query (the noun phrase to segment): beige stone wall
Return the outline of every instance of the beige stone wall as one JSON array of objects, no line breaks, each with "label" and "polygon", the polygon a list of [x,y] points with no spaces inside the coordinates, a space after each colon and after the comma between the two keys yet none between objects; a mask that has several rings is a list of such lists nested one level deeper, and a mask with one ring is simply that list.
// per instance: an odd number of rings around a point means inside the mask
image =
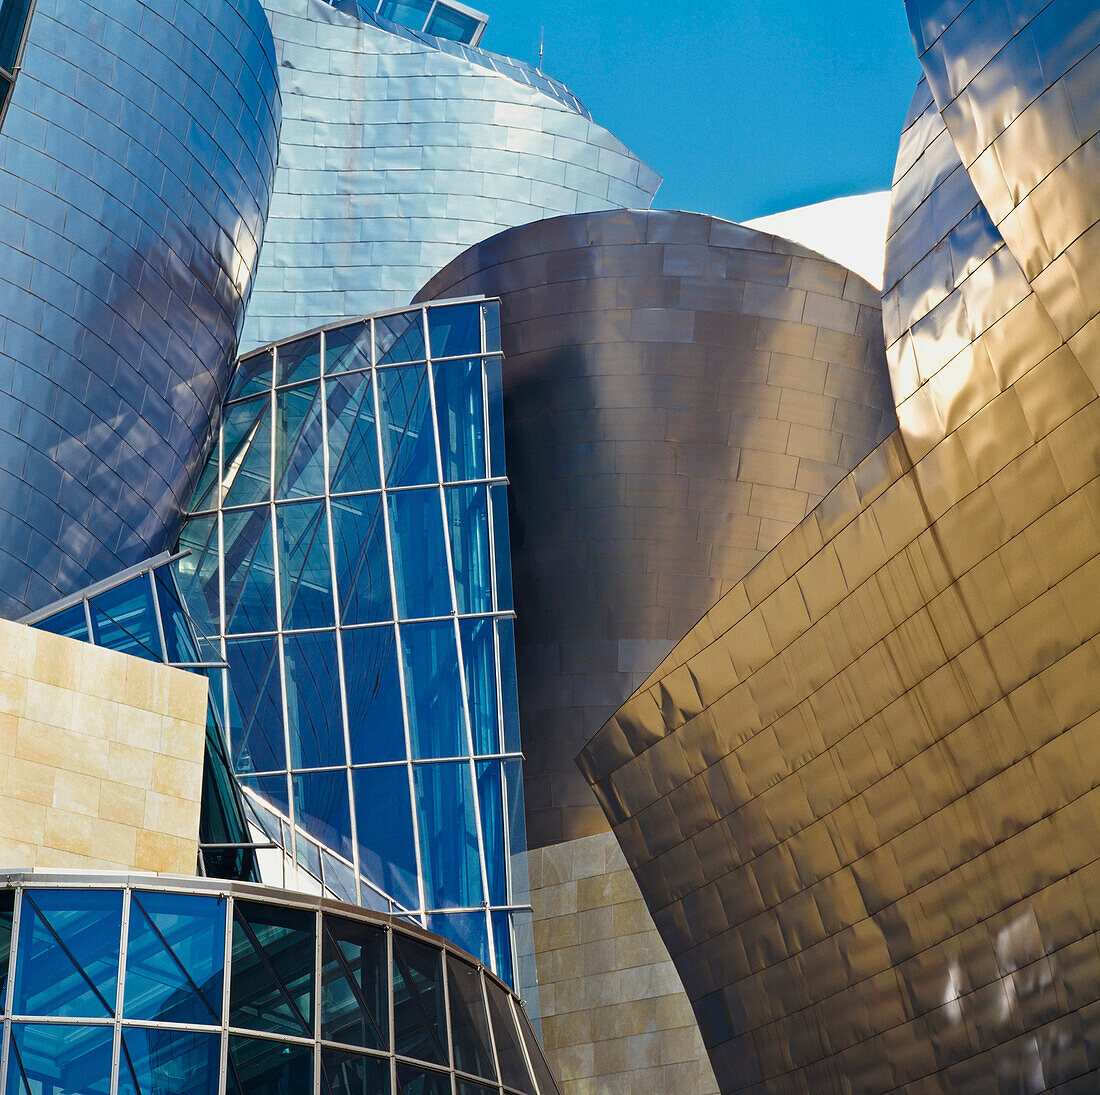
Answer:
[{"label": "beige stone wall", "polygon": [[529,859],[544,1047],[564,1095],[712,1095],[718,1088],[691,1008],[679,978],[614,836],[606,833],[532,850]]},{"label": "beige stone wall", "polygon": [[0,619],[0,868],[128,869],[190,874],[195,871],[204,747],[207,687],[206,678]]}]

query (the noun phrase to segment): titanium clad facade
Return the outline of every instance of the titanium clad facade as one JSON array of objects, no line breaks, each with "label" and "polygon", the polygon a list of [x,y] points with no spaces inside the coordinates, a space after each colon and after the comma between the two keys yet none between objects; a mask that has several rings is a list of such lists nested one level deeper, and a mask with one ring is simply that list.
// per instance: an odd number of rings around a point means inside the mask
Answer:
[{"label": "titanium clad facade", "polygon": [[661,179],[588,115],[567,89],[525,65],[458,43],[418,34],[364,13],[359,20],[319,0],[264,0],[276,41],[282,84],[284,116],[279,165],[263,254],[240,350],[292,336],[304,328],[405,305],[428,277],[469,246],[505,228],[553,215],[625,206],[648,207]]},{"label": "titanium clad facade", "polygon": [[1100,875],[1093,836],[1100,821],[1100,641],[1100,407],[1099,174],[1092,165],[1100,131],[1100,16],[1078,4],[907,4],[927,80],[916,95],[898,156],[883,319],[900,427],[711,611],[588,746],[581,757],[683,977],[724,1092],[1093,1092],[1100,1081]]},{"label": "titanium clad facade", "polygon": [[260,0],[213,4],[178,0],[169,19],[139,0],[58,0],[37,5],[31,15],[20,68],[0,129],[0,554],[0,613],[15,617],[154,555],[174,540],[212,435],[257,260],[274,173],[280,107],[273,43]]},{"label": "titanium clad facade", "polygon": [[512,496],[519,688],[522,706],[529,837],[533,848],[607,831],[606,821],[572,761],[581,747],[708,607],[788,531],[895,425],[876,292],[855,274],[795,244],[709,217],[681,213],[616,211],[548,220],[506,232],[467,251],[426,285],[425,299],[481,293],[502,297],[506,430]]}]

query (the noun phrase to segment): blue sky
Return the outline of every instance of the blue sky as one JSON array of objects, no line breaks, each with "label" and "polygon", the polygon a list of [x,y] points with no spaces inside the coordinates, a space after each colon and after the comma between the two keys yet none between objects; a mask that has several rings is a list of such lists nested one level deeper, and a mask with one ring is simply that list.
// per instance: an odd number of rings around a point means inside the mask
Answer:
[{"label": "blue sky", "polygon": [[705,212],[740,221],[833,197],[889,188],[900,130],[920,72],[900,0],[686,0],[660,3],[648,0],[485,0],[479,6],[491,16],[483,46],[528,61],[537,62],[540,28],[545,28],[544,72],[565,82],[587,105],[594,116],[666,178],[654,205]]}]

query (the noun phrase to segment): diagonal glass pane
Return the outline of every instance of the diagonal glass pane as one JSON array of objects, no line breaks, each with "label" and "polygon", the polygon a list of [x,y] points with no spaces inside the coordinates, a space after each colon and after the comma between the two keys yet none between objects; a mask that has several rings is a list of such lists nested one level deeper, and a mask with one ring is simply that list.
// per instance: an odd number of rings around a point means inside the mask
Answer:
[{"label": "diagonal glass pane", "polygon": [[342,622],[346,624],[382,622],[394,619],[381,494],[332,499],[333,533],[337,585],[341,606]]},{"label": "diagonal glass pane", "polygon": [[216,508],[220,499],[217,489],[219,478],[219,455],[218,438],[215,436],[210,455],[203,468],[194,490],[188,512],[194,512]]},{"label": "diagonal glass pane", "polygon": [[372,375],[369,371],[333,377],[326,382],[327,397],[329,460],[332,489],[336,493],[376,489],[381,485],[378,466],[378,452]]},{"label": "diagonal glass pane", "polygon": [[220,628],[220,593],[218,577],[219,559],[218,516],[192,518],[184,524],[179,543],[179,552],[190,552],[174,564],[182,595],[192,616],[197,620],[210,619]]},{"label": "diagonal glass pane", "polygon": [[231,1035],[229,1039],[226,1095],[287,1095],[312,1092],[313,1088],[313,1051],[311,1047],[243,1036]]},{"label": "diagonal glass pane", "polygon": [[149,578],[147,573],[94,597],[89,604],[92,627],[92,641],[96,645],[156,662],[164,661]]},{"label": "diagonal glass pane", "polygon": [[390,1095],[391,1089],[389,1060],[325,1047],[321,1049],[321,1095]]},{"label": "diagonal glass pane", "polygon": [[350,859],[352,854],[347,771],[342,769],[338,771],[313,772],[293,776],[296,823],[320,843]]},{"label": "diagonal glass pane", "polygon": [[306,497],[323,495],[325,490],[322,414],[319,384],[314,383],[277,392],[275,399],[275,458],[274,469],[275,495],[277,499]]},{"label": "diagonal glass pane", "polygon": [[320,334],[314,334],[276,347],[276,386],[298,381],[317,378],[320,373]]},{"label": "diagonal glass pane", "polygon": [[326,914],[323,919],[321,992],[321,1039],[386,1051],[389,1044],[387,957],[386,936],[382,928]]},{"label": "diagonal glass pane", "polygon": [[439,622],[402,625],[401,634],[412,755],[414,759],[463,756],[468,753],[462,702],[461,687],[454,626],[451,619]]},{"label": "diagonal glass pane", "polygon": [[482,988],[480,972],[474,967],[448,954],[447,969],[454,1058],[454,1066],[462,1071],[491,1080],[496,1079],[487,1015]]},{"label": "diagonal glass pane", "polygon": [[370,332],[370,321],[364,321],[325,331],[325,374],[330,375],[335,373],[367,368],[371,365]]},{"label": "diagonal glass pane", "polygon": [[269,1032],[311,1037],[313,1027],[314,915],[305,911],[237,900],[234,907],[230,1004],[230,1025]]},{"label": "diagonal glass pane", "polygon": [[332,597],[327,525],[324,502],[307,502],[281,505],[277,508],[277,522],[280,574],[280,593],[282,601],[284,626],[290,628],[310,628],[331,626],[335,623]]},{"label": "diagonal glass pane", "polygon": [[433,1063],[448,1064],[448,1054],[443,983],[442,952],[439,948],[413,939],[399,932],[393,932],[393,976],[395,1047],[398,1054]]},{"label": "diagonal glass pane", "polygon": [[433,359],[479,354],[481,350],[481,332],[480,305],[476,303],[430,308],[427,313],[431,354]]},{"label": "diagonal glass pane", "polygon": [[445,487],[445,491],[458,613],[463,614],[492,612],[492,575],[489,543],[488,496],[485,486]]},{"label": "diagonal glass pane", "polygon": [[270,495],[271,445],[270,396],[263,396],[228,408],[223,430],[223,505],[245,505],[268,499]]},{"label": "diagonal glass pane", "polygon": [[558,1089],[556,1084],[528,1018],[521,1008],[517,1008],[520,1027],[528,1053],[529,1058],[534,1070],[538,1090],[541,1095],[557,1095]]},{"label": "diagonal glass pane", "polygon": [[263,349],[240,360],[229,388],[227,399],[236,399],[263,391],[271,386],[273,363],[273,349]]},{"label": "diagonal glass pane", "polygon": [[349,733],[352,763],[372,763],[405,759],[405,739],[394,630],[392,626],[345,629],[341,635],[343,647],[348,710]]},{"label": "diagonal glass pane", "polygon": [[486,987],[499,1065],[504,1084],[526,1095],[534,1095],[533,1085],[520,1042],[520,1038],[510,1000],[503,989],[486,978]]},{"label": "diagonal glass pane", "polygon": [[226,655],[231,681],[229,733],[230,757],[235,772],[269,772],[287,768],[277,641],[274,637],[226,640]]},{"label": "diagonal glass pane", "polygon": [[380,422],[386,483],[390,486],[409,486],[439,482],[426,365],[379,370],[377,374]]},{"label": "diagonal glass pane", "polygon": [[376,349],[376,361],[380,365],[419,361],[426,359],[426,349],[422,313],[418,310],[380,317],[374,320]]},{"label": "diagonal glass pane", "polygon": [[363,876],[408,908],[415,909],[419,906],[416,860],[408,772],[405,765],[356,770],[353,774],[360,866]]},{"label": "diagonal glass pane", "polygon": [[118,891],[75,890],[24,890],[20,912],[19,953],[14,989],[13,1014],[100,1018],[114,1015],[121,934],[122,893]]},{"label": "diagonal glass pane", "polygon": [[124,1011],[125,1018],[204,1025],[218,1025],[221,1021],[224,943],[225,939],[225,901],[219,898],[137,891],[132,894],[128,933]]},{"label": "diagonal glass pane", "polygon": [[480,359],[446,362],[433,367],[444,482],[484,478],[486,473],[486,450],[482,392],[482,372]]},{"label": "diagonal glass pane", "polygon": [[453,611],[439,492],[435,489],[396,492],[388,495],[395,581],[399,619],[411,619],[448,615]]},{"label": "diagonal glass pane", "polygon": [[83,603],[79,603],[52,616],[38,622],[35,626],[48,632],[84,641],[89,641],[86,617]]},{"label": "diagonal glass pane", "polygon": [[8,1095],[108,1095],[111,1089],[113,1030],[112,1026],[77,1026],[65,1024],[48,1025],[12,1023],[6,1089]]},{"label": "diagonal glass pane", "polygon": [[284,659],[290,756],[290,768],[297,769],[324,767],[346,763],[335,632],[315,632],[284,635]]},{"label": "diagonal glass pane", "polygon": [[225,606],[228,633],[275,631],[277,624],[275,597],[273,547],[269,507],[265,505],[254,509],[223,513]]},{"label": "diagonal glass pane", "polygon": [[176,591],[176,587],[169,568],[159,567],[154,572],[154,582],[164,635],[166,660],[172,665],[200,660],[200,656],[192,637],[186,614]]},{"label": "diagonal glass pane", "polygon": [[220,1034],[214,1033],[128,1027],[123,1029],[117,1095],[158,1095],[162,1092],[174,1095],[217,1095],[219,1087]]},{"label": "diagonal glass pane", "polygon": [[477,823],[469,765],[465,761],[433,764],[417,764],[414,770],[422,865],[426,905],[430,908],[460,908],[481,905],[483,894],[477,834]]}]

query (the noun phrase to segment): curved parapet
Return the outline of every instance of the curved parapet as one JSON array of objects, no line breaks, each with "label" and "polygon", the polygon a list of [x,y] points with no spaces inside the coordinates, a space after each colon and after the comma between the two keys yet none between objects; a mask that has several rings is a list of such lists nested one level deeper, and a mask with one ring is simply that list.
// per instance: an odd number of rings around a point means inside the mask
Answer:
[{"label": "curved parapet", "polygon": [[119,0],[106,10],[86,0],[61,0],[35,9],[0,137],[0,609],[0,614],[19,615],[158,553],[174,540],[212,435],[258,255],[274,172],[279,106],[272,38],[259,0],[213,5],[181,0],[171,22],[140,0]]},{"label": "curved parapet", "polygon": [[650,204],[661,179],[592,118],[564,87],[523,64],[467,46],[414,33],[364,13],[359,20],[319,0],[264,0],[275,36],[283,83],[284,111],[280,163],[264,252],[241,349],[285,338],[304,328],[405,305],[422,283],[465,248],[508,227],[560,214]]},{"label": "curved parapet", "polygon": [[554,219],[508,231],[469,250],[429,282],[421,296],[432,298],[480,293],[501,296],[507,443],[514,522],[518,662],[530,839],[535,846],[606,831],[606,824],[572,762],[578,750],[717,597],[756,563],[895,425],[881,339],[877,294],[862,279],[803,247],[720,220],[686,213],[624,211]]},{"label": "curved parapet", "polygon": [[587,747],[580,761],[611,821],[689,993],[724,1092],[1090,1091],[1100,1079],[1099,873],[1090,840],[1100,814],[1100,693],[1100,504],[1100,352],[1095,342],[1100,294],[1088,257],[1100,231],[1100,175],[1080,169],[1097,147],[1100,17],[1059,2],[1029,16],[1016,5],[924,3],[910,8],[926,74],[907,121],[896,172],[883,314],[900,427],[710,612]]}]

